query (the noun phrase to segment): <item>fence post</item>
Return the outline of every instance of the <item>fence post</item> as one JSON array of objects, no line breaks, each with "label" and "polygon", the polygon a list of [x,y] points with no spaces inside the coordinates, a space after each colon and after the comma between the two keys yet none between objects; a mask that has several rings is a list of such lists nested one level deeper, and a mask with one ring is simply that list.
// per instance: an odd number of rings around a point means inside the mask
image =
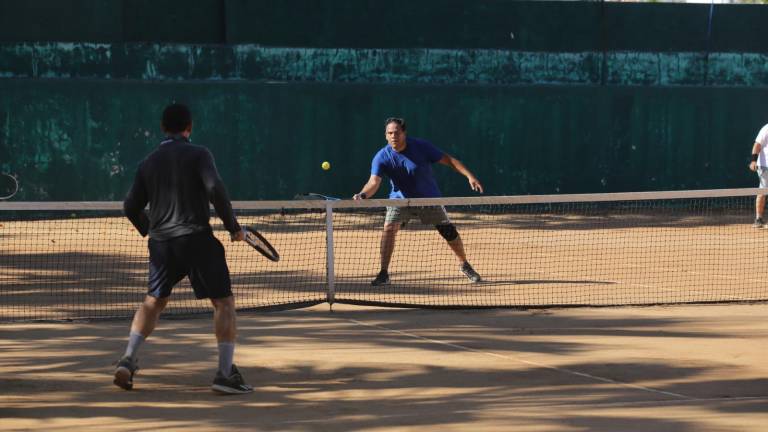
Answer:
[{"label": "fence post", "polygon": [[326,253],[327,261],[326,265],[328,289],[327,294],[327,302],[332,306],[334,302],[335,292],[334,256],[333,225],[333,209],[330,201],[326,201]]}]

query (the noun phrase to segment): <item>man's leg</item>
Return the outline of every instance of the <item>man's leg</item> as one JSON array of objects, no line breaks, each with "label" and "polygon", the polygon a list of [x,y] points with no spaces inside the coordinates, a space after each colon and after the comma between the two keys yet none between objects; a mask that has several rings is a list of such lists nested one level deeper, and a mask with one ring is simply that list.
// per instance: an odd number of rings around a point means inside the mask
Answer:
[{"label": "man's leg", "polygon": [[464,249],[463,243],[460,236],[457,233],[457,237],[451,241],[447,241],[447,243],[458,259],[462,265],[467,262],[466,255]]},{"label": "man's leg", "polygon": [[211,299],[214,309],[214,322],[219,354],[219,369],[213,382],[212,389],[219,392],[231,394],[240,394],[249,393],[253,391],[252,387],[244,382],[243,378],[233,361],[235,347],[236,329],[236,313],[234,297],[230,296],[218,299]]},{"label": "man's leg", "polygon": [[[131,333],[137,333],[146,338],[153,332],[159,319],[161,313],[167,305],[169,297],[159,298],[147,295],[135,314],[133,320],[131,327]],[[133,353],[126,353],[126,355],[133,355]]]},{"label": "man's leg", "polygon": [[478,274],[467,260],[461,238],[457,233],[457,237],[452,241],[447,242],[450,247],[459,260],[460,262],[460,271],[467,277],[470,282],[476,283],[482,280],[481,276]]},{"label": "man's leg", "polygon": [[467,261],[463,243],[455,226],[449,218],[443,207],[426,207],[420,210],[420,217],[423,223],[434,225],[438,232],[446,241],[451,249],[459,260],[462,265],[468,262]]},{"label": "man's leg", "polygon": [[401,225],[399,222],[386,224],[385,222],[380,244],[381,264],[381,270],[388,271],[388,269],[395,246],[396,237]]},{"label": "man's leg", "polygon": [[380,271],[371,283],[371,285],[375,286],[388,284],[390,280],[388,272],[388,268],[390,264],[395,245],[396,236],[401,226],[401,222],[393,222],[389,223],[385,222],[380,243]]},{"label": "man's leg", "polygon": [[481,277],[473,268],[467,260],[462,240],[454,224],[447,219],[434,226],[446,241],[460,262],[460,270],[472,283],[481,282]]},{"label": "man's leg", "polygon": [[[757,228],[762,228],[765,224],[765,219],[763,218],[766,199],[764,194],[757,194],[755,202],[755,213],[756,215],[754,225]],[[761,167],[757,167],[757,173],[759,180],[759,188],[768,188],[768,170]]]},{"label": "man's leg", "polygon": [[139,348],[155,328],[160,315],[168,303],[169,297],[159,298],[147,295],[144,300],[135,313],[131,327],[129,338],[125,353],[118,363],[115,373],[114,384],[126,390],[132,389],[133,384],[132,380],[133,376],[138,368],[136,357]]},{"label": "man's leg", "polygon": [[232,368],[236,331],[236,314],[234,298],[232,295],[221,299],[211,299],[214,309],[214,321],[215,333],[219,349],[219,370],[224,376],[228,376]]},{"label": "man's leg", "polygon": [[130,338],[124,357],[135,358],[139,347],[155,328],[161,313],[167,305],[174,285],[183,278],[183,272],[179,271],[177,264],[170,248],[171,242],[160,242],[150,239],[148,243],[150,258],[149,267],[148,290],[147,294],[134,315],[131,327]]}]

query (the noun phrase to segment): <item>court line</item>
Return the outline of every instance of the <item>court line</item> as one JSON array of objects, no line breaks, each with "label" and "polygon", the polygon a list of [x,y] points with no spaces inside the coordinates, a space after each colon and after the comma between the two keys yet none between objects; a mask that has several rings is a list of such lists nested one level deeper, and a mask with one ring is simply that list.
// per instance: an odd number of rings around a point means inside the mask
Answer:
[{"label": "court line", "polygon": [[551,370],[565,374],[577,376],[592,380],[621,386],[652,393],[661,394],[687,400],[698,400],[697,398],[681,394],[623,382],[599,376],[577,371],[571,369],[558,367],[532,361],[508,355],[500,354],[488,351],[479,350],[461,345],[429,338],[404,331],[393,329],[376,324],[372,324],[349,318],[344,318],[353,323],[385,331],[397,333],[401,335],[435,344],[447,346],[461,350],[503,359]]}]

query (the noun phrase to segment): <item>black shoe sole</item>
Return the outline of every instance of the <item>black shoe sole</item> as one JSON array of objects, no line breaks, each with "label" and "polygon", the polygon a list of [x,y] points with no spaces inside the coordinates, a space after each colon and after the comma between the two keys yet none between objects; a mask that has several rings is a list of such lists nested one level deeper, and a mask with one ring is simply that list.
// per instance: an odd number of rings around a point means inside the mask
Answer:
[{"label": "black shoe sole", "polygon": [[216,384],[213,384],[211,388],[216,392],[226,394],[245,394],[252,393],[253,389],[246,390],[242,390]]},{"label": "black shoe sole", "polygon": [[121,367],[116,369],[114,381],[112,382],[117,386],[125,390],[132,390],[133,386],[132,379],[132,374],[127,368]]}]

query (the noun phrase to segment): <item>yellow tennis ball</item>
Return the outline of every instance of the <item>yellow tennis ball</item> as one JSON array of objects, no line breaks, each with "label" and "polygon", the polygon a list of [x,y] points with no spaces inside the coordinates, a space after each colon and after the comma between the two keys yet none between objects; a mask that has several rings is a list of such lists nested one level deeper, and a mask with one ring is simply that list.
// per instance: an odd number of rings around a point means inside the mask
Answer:
[{"label": "yellow tennis ball", "polygon": [[321,168],[326,171],[330,169],[331,167],[330,163],[328,161],[324,161],[321,165]]}]

